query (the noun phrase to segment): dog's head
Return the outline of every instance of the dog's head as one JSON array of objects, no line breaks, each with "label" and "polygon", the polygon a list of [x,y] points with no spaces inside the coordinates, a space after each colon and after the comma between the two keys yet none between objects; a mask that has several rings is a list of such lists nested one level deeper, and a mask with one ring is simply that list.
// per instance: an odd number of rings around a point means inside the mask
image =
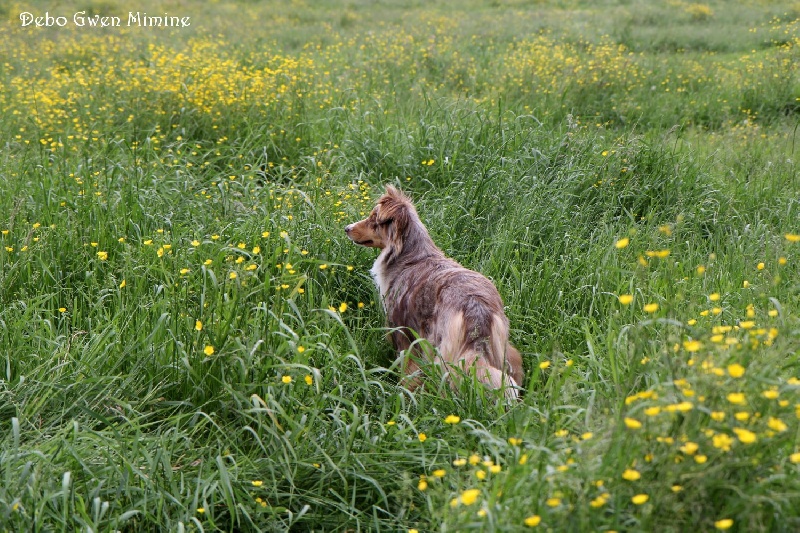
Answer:
[{"label": "dog's head", "polygon": [[348,237],[357,244],[382,249],[388,246],[401,246],[409,225],[418,219],[413,205],[408,197],[391,185],[387,185],[385,193],[378,201],[376,205],[368,217],[358,222],[346,226],[344,230]]}]

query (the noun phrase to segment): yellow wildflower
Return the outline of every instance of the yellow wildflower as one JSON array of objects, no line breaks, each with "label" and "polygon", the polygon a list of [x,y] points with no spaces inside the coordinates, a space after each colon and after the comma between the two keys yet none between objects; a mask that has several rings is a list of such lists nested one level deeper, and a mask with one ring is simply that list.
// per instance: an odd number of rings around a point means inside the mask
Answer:
[{"label": "yellow wildflower", "polygon": [[778,391],[774,389],[763,391],[762,396],[767,399],[775,399],[779,397],[779,393]]},{"label": "yellow wildflower", "polygon": [[745,444],[749,444],[754,443],[757,439],[756,434],[746,429],[740,428],[733,428],[733,431],[737,436],[740,441]]},{"label": "yellow wildflower", "polygon": [[740,405],[746,403],[745,395],[742,393],[729,393],[727,396],[728,401],[733,404]]},{"label": "yellow wildflower", "polygon": [[715,521],[714,524],[715,528],[721,530],[726,530],[730,528],[731,528],[734,523],[735,522],[731,519],[720,519],[722,520]]},{"label": "yellow wildflower", "polygon": [[627,428],[632,429],[638,429],[642,427],[642,423],[639,421],[635,419],[625,417],[624,422]]},{"label": "yellow wildflower", "polygon": [[524,524],[529,527],[535,527],[539,525],[541,521],[541,517],[538,515],[532,515],[524,519]]},{"label": "yellow wildflower", "polygon": [[767,424],[769,428],[777,432],[782,432],[787,431],[788,427],[783,421],[779,419],[771,416],[768,420]]},{"label": "yellow wildflower", "polygon": [[692,455],[696,453],[699,448],[699,445],[693,442],[689,441],[679,448],[682,452],[688,455]]},{"label": "yellow wildflower", "polygon": [[730,376],[734,378],[739,378],[743,376],[745,372],[745,368],[741,365],[737,363],[735,363],[728,366],[727,369]]},{"label": "yellow wildflower", "polygon": [[665,258],[669,256],[670,254],[670,250],[666,249],[665,250],[647,251],[645,253],[646,256],[652,258]]},{"label": "yellow wildflower", "polygon": [[601,507],[607,503],[607,494],[603,494],[590,501],[590,506],[594,508]]},{"label": "yellow wildflower", "polygon": [[451,507],[459,504],[459,503],[468,506],[474,504],[480,494],[480,489],[468,489],[463,491],[457,500],[453,500],[457,503],[454,505],[451,500]]},{"label": "yellow wildflower", "polygon": [[683,342],[683,346],[686,351],[691,352],[695,352],[699,351],[702,347],[702,342],[695,340],[688,340]]},{"label": "yellow wildflower", "polygon": [[631,469],[627,469],[622,473],[622,478],[628,481],[636,481],[640,479],[641,478],[641,474],[637,470]]}]

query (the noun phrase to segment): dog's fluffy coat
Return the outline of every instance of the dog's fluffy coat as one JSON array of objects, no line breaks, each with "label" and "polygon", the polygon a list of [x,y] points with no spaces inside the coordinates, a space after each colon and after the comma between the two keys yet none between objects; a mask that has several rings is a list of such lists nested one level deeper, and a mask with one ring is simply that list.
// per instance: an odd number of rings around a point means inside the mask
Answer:
[{"label": "dog's fluffy coat", "polygon": [[[382,249],[371,270],[380,292],[395,346],[400,351],[410,349],[415,338],[411,330],[437,348],[441,358],[452,379],[474,367],[478,379],[494,388],[504,387],[508,398],[517,398],[517,387],[522,386],[523,372],[520,354],[508,341],[509,323],[504,313],[502,300],[494,285],[483,275],[465,268],[445,255],[433,242],[409,198],[392,186],[387,186],[386,191],[368,217],[345,228],[346,235],[357,244]],[[405,372],[410,378],[408,385],[413,390],[419,383],[417,376],[420,367],[408,357]]]}]

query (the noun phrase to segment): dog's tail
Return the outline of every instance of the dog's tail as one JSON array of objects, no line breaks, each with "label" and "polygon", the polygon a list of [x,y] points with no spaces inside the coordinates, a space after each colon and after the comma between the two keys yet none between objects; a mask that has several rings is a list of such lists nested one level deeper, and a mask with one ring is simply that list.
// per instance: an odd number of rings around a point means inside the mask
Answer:
[{"label": "dog's tail", "polygon": [[451,371],[451,380],[458,381],[457,375],[471,372],[473,367],[479,381],[492,388],[502,390],[508,400],[517,400],[519,393],[519,388],[522,384],[522,365],[520,353],[508,343],[508,326],[502,316],[494,315],[483,323],[489,324],[489,330],[483,338],[477,338],[473,333],[476,329],[474,325],[466,324],[462,313],[457,313],[449,322],[449,326],[440,346],[440,351],[448,367],[454,367]]},{"label": "dog's tail", "polygon": [[492,366],[504,370],[518,386],[523,386],[523,372],[521,354],[509,343],[509,328],[508,323],[504,316],[495,314],[492,318],[491,345],[489,358]]},{"label": "dog's tail", "polygon": [[518,383],[508,374],[493,366],[489,365],[485,358],[479,355],[475,360],[474,366],[478,380],[494,389],[502,390],[507,400],[517,400],[519,396]]}]

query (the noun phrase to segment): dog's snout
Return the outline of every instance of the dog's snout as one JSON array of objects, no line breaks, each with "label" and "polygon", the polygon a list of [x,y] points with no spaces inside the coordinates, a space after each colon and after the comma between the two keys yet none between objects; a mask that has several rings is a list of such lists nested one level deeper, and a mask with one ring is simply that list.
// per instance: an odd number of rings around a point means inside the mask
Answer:
[{"label": "dog's snout", "polygon": [[354,224],[349,224],[351,225],[347,225],[344,229],[345,233],[348,234],[352,231],[353,225]]}]

